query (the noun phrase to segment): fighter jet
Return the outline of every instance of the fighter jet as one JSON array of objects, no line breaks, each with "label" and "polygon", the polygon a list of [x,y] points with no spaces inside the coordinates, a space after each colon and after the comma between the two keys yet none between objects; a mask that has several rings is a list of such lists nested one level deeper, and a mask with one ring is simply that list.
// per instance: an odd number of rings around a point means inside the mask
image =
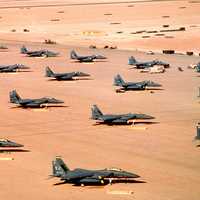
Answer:
[{"label": "fighter jet", "polygon": [[129,114],[103,114],[97,106],[98,105],[93,105],[91,111],[92,111],[92,115],[91,119],[96,120],[97,120],[97,124],[101,124],[116,125],[127,125],[132,123],[131,120],[143,119],[147,120],[149,119],[153,119],[155,118],[149,115],[143,114],[127,113]]},{"label": "fighter jet", "polygon": [[52,162],[53,171],[53,175],[50,176],[59,178],[66,183],[71,183],[71,184],[84,186],[85,185],[104,185],[110,183],[112,183],[112,180],[115,179],[119,180],[139,178],[140,176],[137,175],[133,173],[125,171],[121,169],[113,168],[110,169],[90,170],[85,169],[77,168],[71,171],[60,157],[56,157]]},{"label": "fighter jet", "polygon": [[119,91],[135,90],[144,90],[148,88],[146,87],[159,87],[163,86],[159,84],[152,81],[148,81],[136,82],[125,82],[119,74],[117,74],[114,78],[114,84],[115,86],[119,86],[122,87],[118,90],[115,91],[117,91],[121,90]]},{"label": "fighter jet", "polygon": [[13,65],[1,65],[0,68],[0,73],[15,72],[20,71],[22,69],[28,69],[30,68],[26,66],[21,64],[15,64]]},{"label": "fighter jet", "polygon": [[59,53],[47,50],[30,51],[29,52],[25,46],[24,46],[22,46],[21,51],[22,54],[25,54],[30,57],[55,57],[59,55]]},{"label": "fighter jet", "polygon": [[128,61],[129,66],[130,65],[134,65],[136,67],[134,68],[141,69],[152,67],[155,65],[161,65],[165,67],[166,68],[170,67],[169,66],[169,63],[166,63],[162,61],[156,60],[148,61],[144,62],[138,61],[132,56],[131,56]]},{"label": "fighter jet", "polygon": [[79,56],[73,49],[70,54],[70,58],[73,59],[78,60],[80,62],[92,62],[97,59],[106,59],[106,57],[101,55],[95,55],[83,56]]},{"label": "fighter jet", "polygon": [[18,148],[19,147],[23,147],[24,145],[19,144],[6,139],[0,139],[0,148],[3,147],[14,147]]},{"label": "fighter jet", "polygon": [[89,74],[77,71],[76,72],[62,73],[55,73],[48,67],[46,67],[46,77],[51,77],[55,78],[55,79],[60,81],[63,80],[74,80],[75,77],[85,77],[90,76]]},{"label": "fighter jet", "polygon": [[18,94],[16,91],[17,90],[12,90],[14,91],[11,91],[9,95],[10,95],[10,103],[18,104],[20,106],[24,108],[34,108],[47,107],[49,103],[50,104],[59,104],[64,103],[63,101],[53,98],[49,97],[45,97],[37,99],[22,99]]}]

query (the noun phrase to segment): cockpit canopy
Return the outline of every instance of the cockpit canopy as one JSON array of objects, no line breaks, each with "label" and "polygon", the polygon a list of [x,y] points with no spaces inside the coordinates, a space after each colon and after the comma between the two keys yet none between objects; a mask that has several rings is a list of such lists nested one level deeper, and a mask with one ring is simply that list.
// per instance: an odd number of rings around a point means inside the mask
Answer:
[{"label": "cockpit canopy", "polygon": [[116,171],[121,172],[119,171],[124,171],[122,169],[114,167],[110,167],[112,168],[106,168],[106,170]]},{"label": "cockpit canopy", "polygon": [[10,142],[10,141],[6,139],[0,138],[0,142]]}]

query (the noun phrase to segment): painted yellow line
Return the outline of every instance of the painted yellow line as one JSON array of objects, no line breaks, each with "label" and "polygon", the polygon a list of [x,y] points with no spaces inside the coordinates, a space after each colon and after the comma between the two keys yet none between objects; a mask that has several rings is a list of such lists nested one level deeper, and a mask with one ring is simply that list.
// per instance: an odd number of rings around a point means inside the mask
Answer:
[{"label": "painted yellow line", "polygon": [[93,62],[82,62],[82,64],[91,65],[96,64]]},{"label": "painted yellow line", "polygon": [[130,125],[130,129],[139,130],[147,130],[147,127],[136,126],[132,125],[131,127]]},{"label": "painted yellow line", "polygon": [[49,110],[45,108],[40,108],[42,109],[32,109],[33,112],[47,112]]},{"label": "painted yellow line", "polygon": [[121,195],[132,195],[135,193],[133,191],[129,190],[130,191],[122,190],[109,190],[108,189],[107,194]]},{"label": "painted yellow line", "polygon": [[10,157],[0,157],[0,160],[14,160],[14,158]]}]

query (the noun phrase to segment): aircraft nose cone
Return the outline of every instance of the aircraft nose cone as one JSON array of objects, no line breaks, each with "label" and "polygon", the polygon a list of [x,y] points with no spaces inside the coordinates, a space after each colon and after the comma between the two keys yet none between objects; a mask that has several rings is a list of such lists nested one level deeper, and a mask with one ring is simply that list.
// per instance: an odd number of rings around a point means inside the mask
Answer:
[{"label": "aircraft nose cone", "polygon": [[56,98],[56,103],[64,103],[64,101],[62,100],[57,100]]},{"label": "aircraft nose cone", "polygon": [[108,58],[102,55],[95,55],[96,59],[106,59]]},{"label": "aircraft nose cone", "polygon": [[57,99],[53,98],[48,98],[47,101],[49,103],[64,103],[64,101],[62,100]]},{"label": "aircraft nose cone", "polygon": [[162,87],[162,84],[158,84],[157,82],[156,86],[158,87]]},{"label": "aircraft nose cone", "polygon": [[151,83],[153,84],[149,86],[153,87],[162,87],[162,85],[158,83]]},{"label": "aircraft nose cone", "polygon": [[136,174],[132,173],[128,173],[131,179],[132,178],[140,178],[140,176]]},{"label": "aircraft nose cone", "polygon": [[12,146],[17,147],[24,147],[24,145],[16,143]]},{"label": "aircraft nose cone", "polygon": [[21,65],[20,68],[23,69],[29,69],[29,67],[25,65]]},{"label": "aircraft nose cone", "polygon": [[144,119],[154,119],[156,118],[150,115],[144,115]]},{"label": "aircraft nose cone", "polygon": [[131,172],[123,172],[123,173],[119,175],[123,178],[139,178],[140,176]]},{"label": "aircraft nose cone", "polygon": [[91,75],[86,73],[80,72],[79,76],[89,76]]},{"label": "aircraft nose cone", "polygon": [[156,83],[152,81],[146,81],[147,86],[152,87],[161,87],[162,85],[158,83]]},{"label": "aircraft nose cone", "polygon": [[20,69],[29,69],[29,67],[25,65],[21,64],[16,64],[15,66],[19,68]]},{"label": "aircraft nose cone", "polygon": [[13,142],[9,141],[7,144],[7,146],[14,147],[24,147],[24,145]]}]

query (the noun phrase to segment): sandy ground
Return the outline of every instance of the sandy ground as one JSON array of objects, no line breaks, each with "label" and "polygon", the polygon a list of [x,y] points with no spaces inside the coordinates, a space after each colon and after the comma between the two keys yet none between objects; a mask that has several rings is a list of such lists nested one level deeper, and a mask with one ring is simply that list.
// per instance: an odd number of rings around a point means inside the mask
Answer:
[{"label": "sandy ground", "polygon": [[[63,44],[88,46],[92,44],[103,47],[105,45],[116,45],[121,49],[129,49],[152,50],[160,52],[163,49],[174,49],[182,52],[189,51],[200,52],[200,23],[199,25],[200,17],[199,13],[200,7],[200,1],[182,1],[148,1],[150,2],[134,1],[131,3],[107,4],[109,0],[101,1],[87,0],[81,1],[47,1],[5,1],[0,1],[0,24],[1,28],[0,33],[0,38],[3,39],[24,41],[35,41],[40,42],[49,38]],[[177,29],[181,27],[185,27],[187,31],[165,32],[159,36],[160,30],[169,29]],[[138,31],[148,31],[143,33],[133,34]],[[23,32],[24,29],[29,29],[31,32]],[[163,28],[163,25],[169,25],[169,28]],[[157,31],[157,33],[146,33],[150,31]],[[95,2],[106,4],[95,5]],[[11,31],[16,29],[16,33]],[[83,5],[76,5],[80,3]]]},{"label": "sandy ground", "polygon": [[[14,157],[12,161],[1,161],[0,173],[1,181],[0,199],[41,200],[69,199],[78,200],[109,199],[172,200],[199,200],[200,193],[199,189],[200,181],[199,169],[200,165],[199,150],[192,141],[197,132],[195,127],[200,115],[198,94],[199,78],[197,73],[186,68],[189,64],[198,62],[200,57],[179,55],[147,55],[139,51],[100,49],[93,50],[83,47],[93,43],[101,47],[106,44],[117,45],[124,49],[154,49],[160,51],[163,47],[176,48],[181,51],[188,49],[199,51],[199,3],[190,3],[186,1],[154,3],[139,3],[130,8],[127,4],[76,6],[38,7],[26,9],[13,8],[7,9],[0,9],[0,43],[9,47],[8,51],[0,51],[1,64],[8,64],[21,63],[31,67],[31,72],[24,72],[13,74],[0,74],[0,111],[1,115],[0,122],[1,137],[9,139],[25,145],[30,152],[19,152],[8,154],[1,154],[0,157]],[[71,169],[81,167],[91,169],[98,169],[115,166],[139,174],[143,183],[116,184],[100,187],[76,187],[69,184],[53,185],[60,181],[56,179],[47,179],[51,173],[51,161],[57,155],[61,155]],[[147,130],[136,130],[127,126],[94,126],[94,122],[90,118],[90,109],[92,104],[98,104],[104,113],[117,113],[140,112],[155,116],[157,124],[146,125]],[[15,88],[23,98],[38,98],[44,96],[50,96],[64,100],[67,107],[53,108],[38,110],[28,110],[15,108],[9,103],[8,92]],[[128,81],[135,81],[150,80],[161,83],[164,89],[151,93],[147,91],[137,92],[115,93],[113,85],[113,78],[118,72]],[[132,54],[139,60],[159,59],[171,63],[171,67],[165,74],[142,74],[134,70],[130,70],[127,61]],[[188,31],[174,33],[176,39],[167,39],[158,37],[142,40],[138,37],[122,33],[115,35],[116,31],[125,31],[130,32],[145,29],[160,28],[162,24],[169,24],[173,27],[187,26]],[[47,65],[57,72],[67,72],[78,70],[91,74],[91,80],[66,81],[62,82],[51,81],[44,77],[44,70]],[[70,49],[75,49],[81,54],[101,53],[108,57],[108,61],[87,64],[72,62],[69,58]],[[23,43],[30,49],[46,48],[62,53],[58,58],[30,58],[20,54],[19,50]],[[7,6],[42,4],[46,1],[0,1],[0,7]],[[133,191],[134,195],[120,195],[108,194],[108,191],[119,191]],[[46,46],[40,42],[48,38],[55,40],[60,44]],[[97,30],[94,35],[81,35],[84,30]],[[176,67],[182,67],[185,71],[179,72]],[[27,33],[23,32],[24,27],[31,30]],[[54,1],[47,1],[53,4],[62,2]],[[49,21],[59,17],[60,21]],[[170,15],[170,18],[161,18],[165,15]],[[109,24],[119,21],[123,24]],[[110,12],[114,15],[103,15]],[[16,32],[9,31],[16,28]],[[187,8],[178,9],[182,6]]]},{"label": "sandy ground", "polygon": [[[186,67],[189,63],[197,63],[199,57],[157,55],[153,56],[138,52],[113,50],[88,50],[88,48],[75,48],[82,54],[96,53],[98,52],[108,56],[108,61],[91,64],[74,63],[67,57],[72,47],[62,46],[46,46],[47,48],[61,52],[61,56],[56,58],[29,58],[19,54],[20,43],[9,43],[9,52],[0,52],[1,64],[22,63],[31,67],[31,72],[23,72],[15,74],[0,74],[1,96],[0,100],[1,108],[0,128],[1,136],[23,144],[30,152],[18,152],[6,155],[0,157],[14,157],[15,161],[1,161],[1,183],[0,199],[18,199],[22,200],[45,199],[120,199],[169,199],[183,200],[189,199],[198,200],[200,179],[199,170],[200,161],[199,150],[192,141],[196,133],[195,126],[199,119],[199,105],[197,97],[198,93],[199,78],[197,74]],[[123,184],[114,184],[113,186],[81,188],[66,184],[54,186],[59,180],[47,180],[48,175],[51,174],[51,162],[55,155],[61,155],[70,168],[80,167],[97,169],[114,166],[137,173],[145,183]],[[146,130],[135,130],[130,127],[122,126],[115,127],[105,126],[93,126],[94,122],[90,119],[90,106],[97,103],[104,113],[116,113],[139,112],[155,116],[157,124],[148,125]],[[52,108],[40,111],[15,108],[8,101],[8,94],[11,89],[16,89],[22,97],[35,98],[45,96],[51,96],[64,100],[67,107],[61,108]],[[128,81],[152,80],[162,84],[164,90],[158,91],[152,94],[148,91],[140,92],[129,92],[121,94],[115,93],[112,85],[113,77],[118,72]],[[134,70],[128,70],[127,57],[134,54],[139,60],[146,60],[158,58],[170,63],[172,67],[164,74],[142,74]],[[64,82],[50,81],[44,77],[44,68],[48,65],[58,72],[66,72],[76,70],[80,70],[91,74],[91,80],[84,80]],[[110,190],[134,191],[134,195],[118,195],[106,194]],[[38,49],[45,46],[31,43],[26,45],[32,49]],[[176,67],[182,66],[185,72],[179,72]]]}]

